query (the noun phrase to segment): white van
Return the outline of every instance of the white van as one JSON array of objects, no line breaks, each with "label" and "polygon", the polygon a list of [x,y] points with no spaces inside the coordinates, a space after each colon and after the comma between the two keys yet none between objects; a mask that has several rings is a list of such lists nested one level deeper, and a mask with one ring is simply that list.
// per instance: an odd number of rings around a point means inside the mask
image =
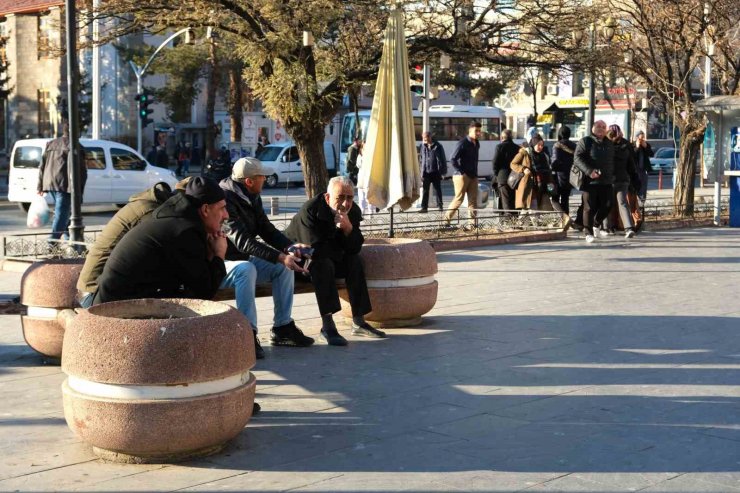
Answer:
[{"label": "white van", "polygon": [[[292,141],[266,145],[256,157],[265,165],[273,169],[276,172],[267,177],[265,184],[268,187],[275,187],[281,183],[289,184],[292,183],[304,183],[304,178],[301,163],[296,145]],[[336,175],[336,170],[337,162],[335,149],[333,143],[326,141],[324,144],[324,151],[327,169],[330,177]]]},{"label": "white van", "polygon": [[[158,182],[167,182],[173,189],[178,180],[172,171],[151,165],[139,154],[128,146],[115,142],[102,140],[80,139],[80,143],[84,150],[85,162],[88,172],[88,176],[83,196],[84,205],[97,204],[112,204],[125,205],[131,195],[146,190]],[[8,201],[17,203],[23,210],[27,210],[31,201],[36,194],[40,164],[46,146],[52,139],[45,138],[20,140],[16,142],[11,153],[8,183]],[[46,197],[48,204],[53,202],[48,193]]]}]

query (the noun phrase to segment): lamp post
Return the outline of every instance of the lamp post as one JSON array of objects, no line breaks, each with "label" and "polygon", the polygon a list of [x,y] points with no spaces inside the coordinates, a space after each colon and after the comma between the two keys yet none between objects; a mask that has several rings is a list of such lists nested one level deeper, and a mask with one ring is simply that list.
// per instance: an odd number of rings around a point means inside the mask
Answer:
[{"label": "lamp post", "polygon": [[[137,94],[143,94],[143,77],[153,60],[162,48],[175,38],[186,33],[186,44],[190,44],[194,41],[192,37],[192,29],[188,27],[180,30],[170,36],[164,41],[160,45],[149,58],[143,67],[139,68],[133,61],[129,61],[137,80]],[[141,155],[142,151],[142,119],[137,115],[137,150]]]},{"label": "lamp post", "polygon": [[[594,64],[592,60],[589,69],[589,94],[588,98],[589,102],[587,126],[586,133],[590,132],[595,120],[595,103],[596,96],[594,78],[595,80],[595,73]],[[604,21],[603,28],[603,35],[607,42],[611,42],[616,32],[617,23],[613,18],[609,17]],[[602,47],[607,45],[597,45],[597,33],[596,26],[593,22],[589,27],[589,48],[591,56],[597,47]],[[580,44],[584,36],[584,32],[576,30],[572,32],[573,39],[576,44]]]}]

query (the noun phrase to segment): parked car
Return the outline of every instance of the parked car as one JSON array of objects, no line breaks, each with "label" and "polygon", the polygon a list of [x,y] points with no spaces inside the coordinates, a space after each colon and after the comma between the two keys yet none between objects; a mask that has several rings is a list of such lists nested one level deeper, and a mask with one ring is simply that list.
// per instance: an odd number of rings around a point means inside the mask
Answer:
[{"label": "parked car", "polygon": [[[151,165],[137,152],[124,144],[103,140],[79,139],[84,151],[85,162],[88,172],[88,177],[83,196],[83,204],[112,204],[125,205],[131,195],[146,190],[158,182],[167,182],[173,189],[178,180],[174,173],[167,169]],[[46,146],[52,139],[45,138],[20,140],[16,142],[11,153],[9,174],[8,201],[17,203],[21,209],[27,211],[31,201],[36,194],[41,160]],[[47,194],[47,203],[52,204],[52,198]]]},{"label": "parked car", "polygon": [[[264,147],[256,157],[266,166],[272,168],[274,173],[267,177],[266,184],[267,187],[275,187],[281,183],[304,183],[304,178],[301,163],[296,145],[292,142],[284,142],[282,143],[270,144]],[[330,176],[335,176],[337,162],[335,149],[333,143],[329,142],[324,142],[324,151],[327,169]]]},{"label": "parked car", "polygon": [[679,155],[678,150],[672,147],[664,147],[656,150],[654,157],[650,158],[650,162],[652,169],[652,173],[657,174],[661,169],[664,174],[671,174],[675,168],[677,159]]}]

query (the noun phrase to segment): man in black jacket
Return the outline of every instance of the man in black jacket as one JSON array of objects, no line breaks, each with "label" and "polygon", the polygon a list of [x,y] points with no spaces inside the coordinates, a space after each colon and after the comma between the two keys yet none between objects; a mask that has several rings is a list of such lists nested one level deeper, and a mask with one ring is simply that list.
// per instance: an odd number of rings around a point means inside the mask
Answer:
[{"label": "man in black jacket", "polygon": [[[294,272],[308,273],[299,263],[301,256],[300,251],[309,245],[295,245],[270,222],[264,211],[260,194],[268,173],[258,159],[247,157],[236,160],[230,177],[220,181],[220,187],[224,190],[229,217],[226,222],[227,236],[229,240],[226,266],[227,274],[221,287],[234,288],[238,308],[249,320],[255,331],[255,345],[258,359],[264,358],[264,352],[256,337],[257,325],[257,313],[255,301],[256,284],[268,282],[272,284],[274,315],[271,341],[274,346],[308,347],[315,341],[304,335],[291,318],[295,281]],[[298,251],[288,252],[290,246],[297,247]]]},{"label": "man in black jacket", "polygon": [[150,217],[141,222],[124,236],[113,250],[98,281],[98,288],[92,304],[121,300],[145,298],[190,298],[209,299],[213,297],[226,273],[224,264],[227,242],[221,231],[221,224],[228,216],[223,192],[215,182],[197,176],[189,182],[184,193],[177,193],[152,212]]},{"label": "man in black jacket", "polygon": [[511,170],[510,164],[521,148],[520,146],[513,142],[512,133],[511,129],[504,129],[501,135],[501,142],[496,147],[493,162],[493,171],[497,188],[499,192],[499,202],[496,206],[500,209],[511,210],[515,210],[515,192],[507,185],[507,180]]},{"label": "man in black jacket", "polygon": [[286,231],[286,235],[294,241],[312,245],[314,251],[308,268],[315,291],[320,314],[322,318],[321,336],[329,345],[342,346],[348,345],[346,339],[339,334],[333,320],[333,314],[341,309],[335,278],[344,278],[348,292],[352,314],[352,334],[365,337],[382,338],[386,337],[385,333],[370,326],[364,319],[364,315],[372,311],[362,262],[359,255],[364,239],[359,227],[362,217],[359,207],[354,202],[353,182],[347,177],[337,176],[330,180],[325,194],[318,195],[305,203],[299,212],[295,215]]},{"label": "man in black jacket", "polygon": [[455,172],[452,177],[455,195],[445,215],[445,222],[449,225],[454,214],[462,203],[465,196],[467,196],[469,218],[473,219],[476,215],[475,211],[477,204],[478,182],[477,174],[478,170],[479,139],[481,135],[481,123],[473,121],[469,127],[467,136],[459,141],[450,159]]},{"label": "man in black jacket", "polygon": [[583,137],[577,144],[574,157],[574,163],[584,174],[584,184],[582,188],[582,194],[584,207],[583,214],[583,222],[586,233],[586,242],[591,243],[598,237],[606,237],[607,233],[598,227],[610,213],[613,194],[614,172],[614,147],[611,141],[606,138],[607,126],[604,121],[600,120],[594,123],[591,135]]},{"label": "man in black jacket", "polygon": [[[51,195],[55,203],[54,218],[52,224],[52,231],[48,239],[58,240],[61,236],[68,240],[68,226],[71,210],[71,188],[69,182],[68,160],[69,152],[69,127],[67,121],[63,125],[63,135],[49,142],[44,152],[39,170],[39,175],[37,187],[37,193],[42,196],[47,192]],[[78,147],[78,159],[80,174],[79,192],[80,196],[84,190],[87,177],[87,169],[82,149]]]},{"label": "man in black jacket", "polygon": [[442,178],[447,172],[447,165],[446,158],[443,146],[433,138],[430,132],[422,132],[423,143],[420,147],[419,155],[422,174],[422,184],[423,188],[420,213],[426,213],[428,208],[430,185],[433,185],[436,193],[437,206],[440,211],[443,210],[441,183]]}]

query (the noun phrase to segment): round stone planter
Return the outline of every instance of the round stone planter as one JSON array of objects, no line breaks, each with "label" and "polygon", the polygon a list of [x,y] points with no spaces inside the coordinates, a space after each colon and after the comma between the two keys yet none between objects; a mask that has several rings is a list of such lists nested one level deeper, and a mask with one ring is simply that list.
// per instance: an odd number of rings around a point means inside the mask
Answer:
[{"label": "round stone planter", "polygon": [[251,417],[257,381],[250,371],[256,361],[251,325],[241,313],[225,304],[209,301],[185,299],[142,299],[101,304],[83,311],[68,325],[63,350],[62,369],[68,376],[63,385],[64,413],[68,426],[102,458],[119,462],[174,462],[217,452],[231,439],[238,435]]},{"label": "round stone planter", "polygon": [[84,262],[84,259],[57,259],[36,262],[27,269],[22,277],[21,284],[21,304],[26,306],[26,315],[21,315],[21,319],[24,337],[29,346],[51,361],[57,361],[61,358],[64,334],[64,326],[57,321],[57,316],[61,310],[72,308],[77,305],[76,297],[77,293],[76,284]]},{"label": "round stone planter", "polygon": [[[371,324],[378,327],[401,327],[421,324],[421,317],[433,308],[437,299],[438,284],[434,277],[437,272],[437,261],[435,251],[427,241],[413,239],[370,239],[365,242],[361,251],[370,298],[373,310],[364,317]],[[348,318],[352,317],[347,290],[341,288],[342,314]]]}]

